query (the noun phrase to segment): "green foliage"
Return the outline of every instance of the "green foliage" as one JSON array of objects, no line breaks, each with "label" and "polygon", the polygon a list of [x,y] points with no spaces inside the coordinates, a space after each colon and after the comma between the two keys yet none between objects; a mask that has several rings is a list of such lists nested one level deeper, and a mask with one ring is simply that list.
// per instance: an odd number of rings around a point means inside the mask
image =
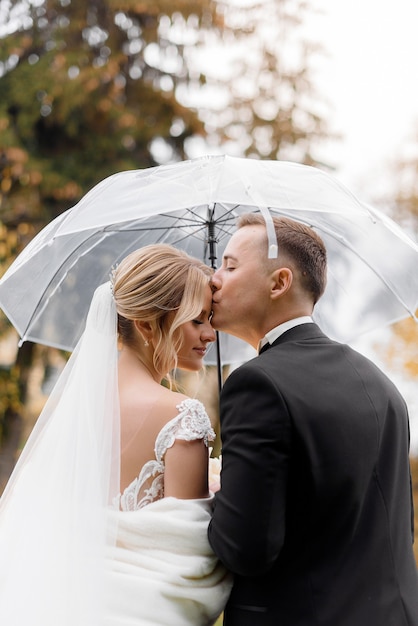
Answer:
[{"label": "green foliage", "polygon": [[[204,125],[193,110],[179,103],[175,95],[176,85],[189,78],[182,56],[182,38],[172,41],[174,24],[193,14],[197,17],[188,24],[188,30],[194,30],[199,40],[204,29],[216,23],[215,5],[212,0],[186,1],[118,2],[102,0],[46,0],[27,5],[27,13],[11,34],[0,39],[0,269],[1,275],[13,259],[45,224],[78,201],[83,194],[100,180],[117,171],[147,167],[157,164],[151,145],[159,137],[172,160],[185,159],[185,141],[189,136],[205,134]],[[162,18],[168,26],[163,36],[159,31]],[[0,334],[9,325],[1,315]],[[13,11],[14,2],[8,7]]]},{"label": "green foliage", "polygon": [[[170,160],[185,158],[184,143],[189,136],[206,133],[196,111],[180,104],[175,94],[176,85],[189,79],[182,55],[182,36],[173,36],[174,25],[193,15],[187,31],[195,31],[197,42],[217,21],[213,0],[185,1],[163,1],[49,0],[33,2],[22,1],[2,4],[0,46],[0,274],[4,273],[11,261],[45,224],[78,201],[85,192],[100,180],[117,171],[147,167],[158,164],[151,147],[157,137],[166,145]],[[31,365],[31,350],[26,358],[25,343],[18,353],[19,369],[4,370],[0,383],[2,426],[7,423],[5,416],[18,409],[25,398],[27,378]],[[2,313],[0,319],[0,335],[10,326]],[[162,19],[166,23],[165,35],[159,33]]]},{"label": "green foliage", "polygon": [[[31,236],[49,220],[77,202],[84,193],[100,180],[117,171],[153,166],[164,160],[176,160],[188,157],[187,141],[191,138],[210,136],[212,144],[227,152],[234,145],[233,152],[266,158],[289,158],[289,146],[298,146],[297,160],[312,163],[311,140],[317,140],[324,132],[322,118],[302,98],[309,89],[307,46],[286,34],[298,28],[307,9],[303,0],[295,2],[262,0],[238,9],[219,0],[45,0],[37,3],[23,2],[27,9],[8,36],[0,37],[0,218],[9,229],[23,223]],[[230,76],[218,77],[223,55],[231,49],[238,50],[238,58],[232,61]],[[284,49],[288,46],[298,51],[298,62],[288,65]],[[202,48],[215,56],[207,69],[198,58]],[[220,110],[216,103],[219,88],[226,96],[226,106]],[[162,157],[154,148],[157,138],[165,149]],[[11,2],[9,19],[16,4]],[[196,95],[204,100],[195,105]],[[244,82],[252,88],[242,91]]]}]

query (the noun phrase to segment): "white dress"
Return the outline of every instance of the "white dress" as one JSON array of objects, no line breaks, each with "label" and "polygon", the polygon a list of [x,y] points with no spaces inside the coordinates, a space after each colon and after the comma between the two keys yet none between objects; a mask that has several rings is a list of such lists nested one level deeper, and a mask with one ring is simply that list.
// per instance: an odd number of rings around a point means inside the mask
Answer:
[{"label": "white dress", "polygon": [[198,400],[187,399],[177,406],[179,413],[162,428],[155,443],[155,458],[146,463],[139,475],[118,498],[119,509],[112,514],[117,517],[117,541],[107,560],[107,608],[104,626],[208,626],[214,623],[226,604],[232,584],[231,577],[216,558],[208,543],[207,528],[210,520],[213,497],[199,500],[183,500],[171,497],[164,498],[164,454],[177,438],[188,441],[203,439],[206,445],[215,437],[209,419],[202,404]]}]

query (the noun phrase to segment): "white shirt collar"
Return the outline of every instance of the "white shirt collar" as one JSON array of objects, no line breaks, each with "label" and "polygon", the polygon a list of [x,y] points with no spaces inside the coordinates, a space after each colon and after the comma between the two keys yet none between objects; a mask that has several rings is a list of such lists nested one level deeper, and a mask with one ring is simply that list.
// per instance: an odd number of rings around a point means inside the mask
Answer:
[{"label": "white shirt collar", "polygon": [[265,337],[261,340],[258,349],[259,352],[262,347],[268,343],[272,344],[285,332],[296,326],[308,323],[313,323],[313,320],[311,316],[302,316],[287,321],[275,327],[266,333]]}]

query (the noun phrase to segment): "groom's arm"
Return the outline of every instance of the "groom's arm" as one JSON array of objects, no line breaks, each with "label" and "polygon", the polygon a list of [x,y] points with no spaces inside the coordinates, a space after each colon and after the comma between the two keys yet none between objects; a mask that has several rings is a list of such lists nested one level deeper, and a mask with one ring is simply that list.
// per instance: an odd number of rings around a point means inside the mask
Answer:
[{"label": "groom's arm", "polygon": [[222,456],[221,490],[216,495],[213,517],[209,527],[209,541],[214,551],[226,567],[233,572],[242,575],[256,575],[268,571],[278,557],[283,543],[285,528],[285,509],[289,451],[291,430],[287,409],[279,391],[268,375],[251,362],[232,373],[225,383],[221,397],[221,422]]}]

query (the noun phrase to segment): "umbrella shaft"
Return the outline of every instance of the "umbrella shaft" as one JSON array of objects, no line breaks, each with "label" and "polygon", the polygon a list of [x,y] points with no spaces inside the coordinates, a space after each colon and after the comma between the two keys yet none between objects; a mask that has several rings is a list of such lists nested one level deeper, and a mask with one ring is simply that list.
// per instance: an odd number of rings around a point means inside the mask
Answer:
[{"label": "umbrella shaft", "polygon": [[217,253],[216,246],[218,242],[216,236],[216,222],[214,218],[215,212],[216,203],[212,203],[208,208],[208,212],[207,214],[208,218],[206,223],[207,229],[207,238],[209,249],[209,257],[211,264],[212,269],[216,270]]}]

